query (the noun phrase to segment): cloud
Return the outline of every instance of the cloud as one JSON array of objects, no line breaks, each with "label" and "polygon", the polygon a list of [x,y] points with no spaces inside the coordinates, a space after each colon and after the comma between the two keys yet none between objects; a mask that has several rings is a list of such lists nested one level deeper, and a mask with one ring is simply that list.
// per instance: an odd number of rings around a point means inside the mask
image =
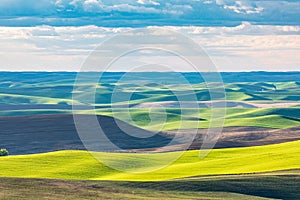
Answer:
[{"label": "cloud", "polygon": [[32,29],[27,34],[34,37],[34,36],[43,37],[48,37],[59,36],[54,27],[48,26],[42,26],[40,27],[36,27]]},{"label": "cloud", "polygon": [[159,0],[38,0],[0,0],[0,26],[32,26],[41,25],[64,26],[75,26],[92,25],[112,27],[116,27],[120,26],[127,27],[140,27],[152,25],[164,26],[169,25],[173,25],[180,26],[184,25],[207,26],[235,26],[239,24],[243,21],[247,21],[251,23],[275,25],[300,25],[299,17],[300,2],[289,0],[270,0],[266,1],[256,0],[193,0],[189,1],[179,0],[171,0],[167,1]]},{"label": "cloud", "polygon": [[[254,70],[280,70],[283,66],[285,70],[294,70],[300,64],[300,60],[297,56],[300,52],[300,26],[281,26],[255,25],[245,22],[238,26],[232,27],[223,26],[219,27],[182,26],[168,26],[162,27],[163,29],[177,31],[189,37],[205,49],[208,54],[221,71]],[[119,33],[124,33],[135,28],[113,28],[93,26],[83,26],[79,27],[71,26],[60,27],[44,26],[38,26],[36,27],[1,27],[0,32],[0,70],[10,70],[14,69],[19,70],[77,70],[88,55],[94,49],[102,42]],[[156,59],[142,58],[140,60],[154,60]],[[162,30],[156,34],[165,34]]]},{"label": "cloud", "polygon": [[234,5],[224,5],[224,8],[227,9],[233,10],[233,11],[237,13],[252,14],[260,13],[260,12],[264,10],[262,9],[264,8],[255,6],[255,4],[250,5],[245,3],[244,1],[236,1]]},{"label": "cloud", "polygon": [[244,0],[240,1],[224,0],[216,0],[216,4],[218,5],[222,5],[224,9],[227,9],[232,10],[236,13],[241,14],[255,14],[260,13],[265,9],[262,7],[258,7],[255,2],[255,1]]},{"label": "cloud", "polygon": [[139,4],[146,5],[152,5],[156,6],[160,5],[160,3],[152,0],[137,0],[138,5]]},{"label": "cloud", "polygon": [[300,26],[281,26],[259,25],[254,25],[248,22],[243,22],[239,25],[234,27],[201,27],[193,26],[182,28],[181,29],[185,30],[190,34],[213,35],[211,34],[236,35],[300,35]]},{"label": "cloud", "polygon": [[91,12],[102,10],[103,10],[104,6],[105,5],[101,2],[103,1],[97,0],[87,0],[83,2],[83,5],[84,11]]}]

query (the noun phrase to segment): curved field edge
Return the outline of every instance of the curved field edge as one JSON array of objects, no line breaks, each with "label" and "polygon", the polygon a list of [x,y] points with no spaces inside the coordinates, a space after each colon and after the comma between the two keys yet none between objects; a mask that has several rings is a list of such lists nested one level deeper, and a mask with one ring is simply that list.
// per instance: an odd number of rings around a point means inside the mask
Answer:
[{"label": "curved field edge", "polygon": [[173,163],[161,169],[152,172],[142,173],[143,172],[158,167],[168,159],[173,156],[177,156],[180,152],[176,152],[152,154],[103,153],[92,153],[97,157],[102,159],[117,166],[126,166],[133,172],[140,172],[138,173],[128,173],[112,169],[104,164],[100,162],[87,151],[62,151],[40,154],[13,156],[4,157],[0,158],[0,176],[5,177],[44,178],[69,179],[94,180],[119,180],[142,181],[157,181],[175,179],[194,176],[208,175],[235,174],[266,172],[300,168],[300,162],[299,158],[300,148],[300,141],[279,144],[255,147],[224,149],[218,149],[212,150],[208,156],[203,159],[199,159],[199,151],[197,150],[183,152],[182,156]]},{"label": "curved field edge", "polygon": [[[164,131],[183,129],[205,128],[214,127],[219,127],[221,123],[214,123],[211,118],[212,110],[208,108],[192,109],[187,109],[169,108],[165,109],[153,108],[130,108],[128,109],[120,108],[112,110],[107,108],[104,108],[92,110],[78,110],[56,109],[24,109],[20,110],[4,110],[0,112],[0,117],[24,116],[52,114],[94,114],[115,117],[134,126],[153,131],[159,130]],[[214,112],[218,114],[227,113],[224,117],[224,127],[250,126],[257,127],[281,129],[296,127],[300,125],[300,109],[297,107],[292,107],[290,108],[225,108],[215,108]]]},{"label": "curved field edge", "polygon": [[[165,131],[182,129],[205,128],[219,126],[220,124],[211,120],[212,110],[207,108],[202,108],[198,110],[190,109],[183,109],[184,112],[177,108],[164,110],[158,109],[133,108],[129,109],[131,118],[128,118],[128,110],[118,109],[114,110],[112,115],[111,110],[107,109],[97,110],[97,114],[111,116],[115,117],[132,125],[149,130],[160,130]],[[226,113],[223,126],[228,127],[248,126],[281,129],[290,128],[299,126],[300,114],[299,108],[225,108],[225,113],[223,108],[217,108],[213,111],[219,114]],[[149,113],[157,118],[163,120],[154,120],[150,118]],[[167,120],[162,124],[164,119]],[[85,112],[80,114],[86,114]]]},{"label": "curved field edge", "polygon": [[85,181],[67,180],[45,179],[2,178],[0,178],[0,199],[70,199],[74,200],[79,199],[98,199],[102,198],[117,199],[163,199],[191,199],[270,199],[300,199],[300,181],[299,170],[294,171],[284,171],[262,174],[240,175],[214,176],[207,176],[190,179],[168,181],[142,182],[118,181]]}]

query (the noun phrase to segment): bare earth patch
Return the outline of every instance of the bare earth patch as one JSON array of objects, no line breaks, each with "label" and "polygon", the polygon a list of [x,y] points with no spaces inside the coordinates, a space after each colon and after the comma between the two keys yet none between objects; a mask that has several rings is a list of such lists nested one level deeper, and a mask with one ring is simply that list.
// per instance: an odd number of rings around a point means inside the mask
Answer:
[{"label": "bare earth patch", "polygon": [[[40,153],[61,150],[84,150],[85,148],[80,139],[75,127],[72,115],[39,115],[35,116],[11,117],[0,117],[0,134],[1,148],[7,148],[11,155]],[[191,146],[182,141],[177,141],[170,147],[169,143],[174,137],[175,131],[173,131],[161,132],[156,134],[150,131],[141,129],[111,117],[102,116],[98,116],[98,120],[107,136],[113,143],[122,148],[126,152],[156,152],[177,151],[187,149],[200,149],[207,130],[208,129],[199,129],[194,141]],[[300,127],[284,129],[272,129],[256,127],[225,127],[214,148],[222,148],[241,147],[265,145],[300,140]],[[116,125],[117,123],[136,135],[150,136],[146,138],[138,138],[128,135]],[[184,137],[189,138],[194,131],[193,129],[176,131]],[[119,151],[116,148],[109,151]]]}]

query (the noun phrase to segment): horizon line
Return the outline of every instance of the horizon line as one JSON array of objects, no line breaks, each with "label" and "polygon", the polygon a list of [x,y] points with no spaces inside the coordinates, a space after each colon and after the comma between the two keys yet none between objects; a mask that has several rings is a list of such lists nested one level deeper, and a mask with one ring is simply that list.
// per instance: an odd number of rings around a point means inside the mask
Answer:
[{"label": "horizon line", "polygon": [[53,71],[33,70],[24,70],[10,71],[6,71],[8,70],[2,71],[0,69],[0,73],[10,72],[11,73],[54,73],[60,72],[69,73],[248,73],[259,72],[276,73],[280,73],[286,72],[284,73],[293,72],[300,72],[300,70],[296,70],[278,71],[259,70],[249,71],[71,71],[57,70]]}]

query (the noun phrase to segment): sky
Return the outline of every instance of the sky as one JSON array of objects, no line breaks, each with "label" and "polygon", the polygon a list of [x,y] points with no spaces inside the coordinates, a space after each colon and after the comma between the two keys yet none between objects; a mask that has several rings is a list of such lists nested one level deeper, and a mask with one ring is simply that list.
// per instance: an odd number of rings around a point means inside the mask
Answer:
[{"label": "sky", "polygon": [[[300,57],[300,0],[244,0],[240,1],[230,0],[171,0],[167,1],[159,0],[50,0],[0,0],[0,71],[78,71],[90,54],[97,46],[115,35],[140,28],[148,29],[152,27],[158,27],[178,32],[190,38],[203,48],[219,71],[299,71]],[[129,63],[120,63],[116,68],[123,72]],[[170,64],[179,70],[186,71],[177,62],[172,63],[170,58]],[[140,64],[147,64],[147,58],[140,56]]]}]

